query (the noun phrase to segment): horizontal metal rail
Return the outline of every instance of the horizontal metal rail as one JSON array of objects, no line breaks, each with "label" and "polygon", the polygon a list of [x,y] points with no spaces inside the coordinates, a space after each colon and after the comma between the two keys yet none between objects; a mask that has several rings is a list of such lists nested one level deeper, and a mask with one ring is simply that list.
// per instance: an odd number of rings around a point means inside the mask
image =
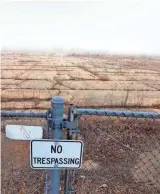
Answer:
[{"label": "horizontal metal rail", "polygon": [[32,112],[10,112],[2,111],[1,113],[0,111],[1,117],[7,118],[8,117],[19,117],[17,118],[22,117],[26,117],[41,118],[47,118],[47,113]]},{"label": "horizontal metal rail", "polygon": [[109,116],[124,117],[128,117],[145,118],[149,118],[160,119],[160,113],[150,112],[143,112],[127,111],[111,110],[103,110],[91,109],[87,109],[75,108],[74,110],[74,114],[77,115],[90,115],[105,116]]}]

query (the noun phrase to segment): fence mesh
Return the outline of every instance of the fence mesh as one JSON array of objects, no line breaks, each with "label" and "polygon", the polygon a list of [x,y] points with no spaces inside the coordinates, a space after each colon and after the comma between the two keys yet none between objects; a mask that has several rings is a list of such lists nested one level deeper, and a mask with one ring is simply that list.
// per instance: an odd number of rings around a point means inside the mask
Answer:
[{"label": "fence mesh", "polygon": [[[75,129],[80,129],[80,133],[75,133],[72,138],[73,139],[83,140],[84,144],[83,164],[80,170],[69,171],[68,181],[65,176],[65,170],[62,170],[61,175],[61,184],[60,193],[94,194],[96,193],[100,194],[104,193],[115,194],[139,194],[143,193],[148,194],[156,194],[160,193],[160,134],[159,132],[160,120],[151,118],[132,118],[100,116],[79,116],[75,121]],[[8,124],[38,125],[42,126],[44,131],[43,138],[50,138],[50,132],[45,134],[47,126],[45,119],[35,118],[15,118],[7,117],[6,119],[2,118],[2,129],[1,133],[2,145],[2,194],[13,194],[15,193],[26,194],[30,193],[37,194],[50,192],[50,173],[46,170],[34,170],[30,168],[29,155],[29,141],[22,141],[12,140],[5,137],[5,126]],[[67,131],[63,130],[63,139],[67,139]],[[68,188],[66,189],[66,184],[68,184]]]},{"label": "fence mesh", "polygon": [[[1,163],[2,175],[2,191],[0,191],[4,194],[29,194],[27,193],[33,194],[37,194],[44,193],[45,181],[45,171],[43,170],[35,170],[31,169],[30,164],[30,155],[29,151],[30,141],[14,140],[7,138],[5,134],[5,127],[7,124],[26,125],[39,125],[43,127],[43,131],[45,132],[46,126],[46,122],[44,119],[28,118],[21,118],[15,117],[17,118],[6,117],[8,118],[1,118],[2,122],[1,121],[2,129],[1,133],[2,149]],[[43,134],[43,139],[45,136],[45,134]]]},{"label": "fence mesh", "polygon": [[127,118],[117,117],[81,116],[79,127],[81,131],[79,135],[72,137],[84,141],[84,152],[82,169],[72,173],[71,176],[70,188],[75,189],[76,193],[85,194],[105,193],[116,194],[138,194],[142,193],[151,194],[156,194],[160,193],[160,135],[159,131],[160,121],[157,119],[145,118]]}]

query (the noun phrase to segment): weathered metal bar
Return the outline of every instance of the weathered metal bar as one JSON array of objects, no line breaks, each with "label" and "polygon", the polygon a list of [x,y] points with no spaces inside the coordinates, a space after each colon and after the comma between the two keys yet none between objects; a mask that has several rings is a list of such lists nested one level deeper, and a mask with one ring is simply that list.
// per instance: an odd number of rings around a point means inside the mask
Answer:
[{"label": "weathered metal bar", "polygon": [[[72,123],[72,125],[68,125],[67,128],[68,129],[67,134],[67,140],[72,140],[72,132],[70,131],[74,130],[74,113],[73,115],[74,111],[74,107],[75,108],[73,104],[70,104],[68,111],[68,121],[66,122],[71,123]],[[65,172],[64,188],[64,193],[69,193],[70,191],[70,184],[69,186],[70,182],[70,177],[71,179],[70,174],[70,170],[68,169],[66,169]]]},{"label": "weathered metal bar", "polygon": [[74,110],[74,114],[77,115],[90,115],[105,116],[109,116],[124,117],[128,117],[145,118],[149,118],[160,119],[160,113],[152,112],[141,112],[131,111],[127,111],[111,110],[103,110],[91,109],[87,109],[75,108]]},{"label": "weathered metal bar", "polygon": [[[45,181],[44,194],[48,194],[50,185],[49,184],[49,170],[47,169],[46,168]],[[49,110],[47,113],[47,119],[45,133],[45,139],[49,139],[49,124],[48,120],[49,114]]]},{"label": "weathered metal bar", "polygon": [[[51,104],[51,123],[51,137],[53,140],[54,141],[55,139],[58,140],[62,139],[62,131],[63,121],[64,105],[64,101],[62,97],[57,96],[53,98],[52,97]],[[51,170],[51,181],[50,190],[50,194],[59,194],[60,190],[60,176],[61,170],[59,169],[55,169]]]},{"label": "weathered metal bar", "polygon": [[26,117],[41,118],[47,118],[47,113],[32,112],[9,112],[11,111],[7,112],[9,111],[5,112],[7,111],[4,111],[0,112],[1,117],[5,118],[10,117],[24,117],[28,118]]}]

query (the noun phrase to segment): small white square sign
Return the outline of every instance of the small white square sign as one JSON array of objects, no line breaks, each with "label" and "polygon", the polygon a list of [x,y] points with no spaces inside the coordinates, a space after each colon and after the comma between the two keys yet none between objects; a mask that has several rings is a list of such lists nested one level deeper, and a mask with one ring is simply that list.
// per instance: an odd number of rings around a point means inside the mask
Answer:
[{"label": "small white square sign", "polygon": [[53,168],[51,169],[68,168],[80,168],[82,163],[83,146],[83,142],[82,141],[66,140],[60,140],[62,141],[56,140],[32,140],[30,143],[30,164],[32,168],[37,169],[48,169]]},{"label": "small white square sign", "polygon": [[26,140],[41,139],[43,135],[43,130],[41,126],[33,126],[17,125],[6,125],[6,137],[11,139],[18,140]]}]

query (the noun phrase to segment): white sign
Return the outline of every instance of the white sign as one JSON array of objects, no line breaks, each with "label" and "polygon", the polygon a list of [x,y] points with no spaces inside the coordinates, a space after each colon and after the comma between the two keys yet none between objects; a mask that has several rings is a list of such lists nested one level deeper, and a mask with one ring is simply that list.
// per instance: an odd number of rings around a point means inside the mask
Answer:
[{"label": "white sign", "polygon": [[41,139],[43,134],[43,130],[41,126],[33,126],[17,125],[6,125],[6,137],[7,137],[11,139],[20,140],[26,140]]},{"label": "white sign", "polygon": [[83,146],[83,142],[79,141],[67,140],[55,141],[57,140],[32,140],[30,144],[30,163],[31,167],[35,169],[36,168],[40,169],[44,168],[47,169],[52,168],[56,169],[61,168],[80,168],[82,163]]}]

